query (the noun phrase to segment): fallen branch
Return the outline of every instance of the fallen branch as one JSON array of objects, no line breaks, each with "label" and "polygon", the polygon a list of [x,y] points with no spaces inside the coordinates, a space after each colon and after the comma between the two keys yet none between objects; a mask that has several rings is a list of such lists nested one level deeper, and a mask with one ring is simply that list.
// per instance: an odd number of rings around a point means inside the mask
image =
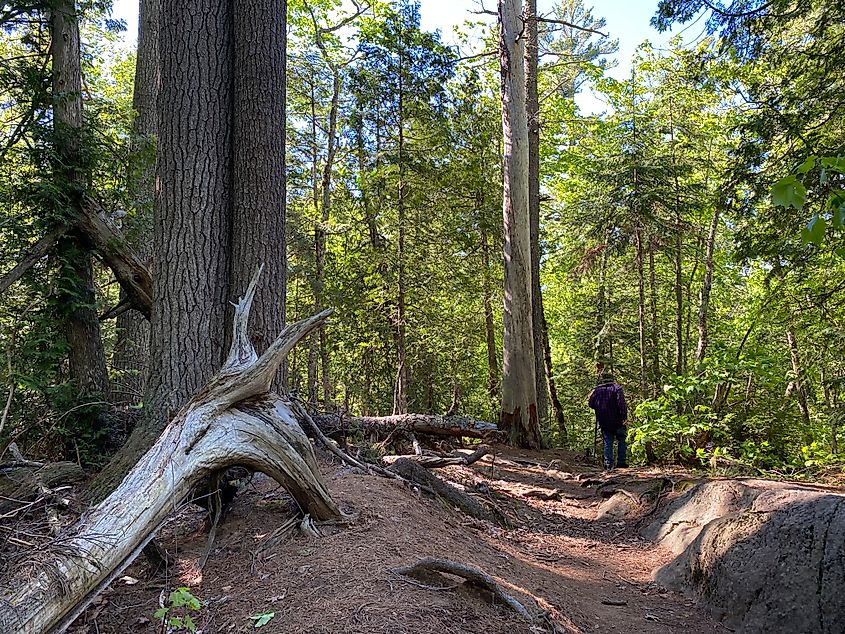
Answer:
[{"label": "fallen branch", "polygon": [[404,479],[426,488],[472,517],[499,524],[504,523],[474,498],[442,480],[409,458],[400,458],[390,466],[389,471],[399,475]]},{"label": "fallen branch", "polygon": [[0,295],[4,292],[15,282],[20,278],[52,249],[58,241],[68,230],[68,226],[62,225],[47,234],[32,246],[24,257],[8,272],[0,279]]},{"label": "fallen branch", "polygon": [[106,217],[104,211],[98,202],[88,195],[84,195],[78,207],[77,227],[91,243],[104,263],[112,270],[122,289],[134,308],[138,310],[149,320],[152,308],[152,278],[149,270],[125,238]]},{"label": "fallen branch", "polygon": [[45,490],[51,490],[60,485],[65,485],[80,482],[86,477],[84,471],[76,463],[68,462],[49,463],[42,465],[28,461],[4,465],[0,478],[0,514],[6,514],[42,495]]},{"label": "fallen branch", "polygon": [[383,460],[389,463],[394,463],[398,460],[404,458],[412,461],[427,469],[441,468],[448,466],[468,466],[476,462],[486,455],[490,452],[490,448],[485,445],[481,445],[476,451],[468,455],[453,455],[449,456],[439,455],[429,455],[421,454],[398,456],[385,456]]},{"label": "fallen branch", "polygon": [[296,399],[291,399],[291,405],[292,409],[303,428],[308,432],[330,452],[343,462],[366,473],[373,473],[389,479],[395,479],[412,486],[416,486],[428,493],[434,495],[434,491],[430,488],[408,480],[399,474],[371,463],[360,462],[338,447],[335,442],[326,436],[318,426],[305,407]]},{"label": "fallen branch", "polygon": [[152,280],[149,270],[126,240],[107,218],[100,204],[89,195],[83,194],[76,205],[76,216],[72,225],[62,225],[41,238],[29,251],[21,261],[0,279],[0,295],[21,277],[52,249],[72,226],[82,233],[102,260],[112,271],[133,307],[149,319],[152,307]]}]

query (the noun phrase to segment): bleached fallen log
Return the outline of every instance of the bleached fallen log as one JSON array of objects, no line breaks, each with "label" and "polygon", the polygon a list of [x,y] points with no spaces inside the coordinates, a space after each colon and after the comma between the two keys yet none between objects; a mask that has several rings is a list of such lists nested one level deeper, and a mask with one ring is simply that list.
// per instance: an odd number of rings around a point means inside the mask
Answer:
[{"label": "bleached fallen log", "polygon": [[0,584],[0,632],[11,634],[42,634],[62,632],[96,596],[139,554],[173,510],[186,498],[202,478],[237,464],[264,472],[287,489],[303,511],[322,521],[342,516],[322,481],[311,446],[285,400],[269,393],[270,384],[284,356],[300,340],[325,321],[332,309],[286,327],[262,356],[258,357],[247,336],[248,315],[257,282],[257,274],[235,311],[233,343],[224,366],[174,418],[151,449],[140,460],[113,493],[82,516],[78,522],[59,535],[53,546],[32,554],[24,567],[6,572]]},{"label": "bleached fallen log", "polygon": [[352,433],[374,434],[381,437],[385,437],[397,431],[415,434],[488,439],[497,439],[504,436],[503,432],[499,431],[496,424],[464,416],[453,415],[449,416],[420,414],[413,413],[380,417],[344,417],[339,421],[337,416],[325,415],[315,417],[315,423],[328,435],[333,435],[339,429]]}]

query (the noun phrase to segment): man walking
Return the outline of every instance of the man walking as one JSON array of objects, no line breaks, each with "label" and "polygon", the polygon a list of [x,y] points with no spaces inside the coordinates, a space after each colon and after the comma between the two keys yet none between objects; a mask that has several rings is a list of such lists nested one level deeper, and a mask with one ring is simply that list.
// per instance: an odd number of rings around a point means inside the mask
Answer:
[{"label": "man walking", "polygon": [[604,466],[607,470],[614,468],[614,440],[618,441],[616,466],[620,468],[627,468],[627,446],[626,442],[628,409],[622,388],[610,373],[601,373],[598,384],[589,396],[589,407],[595,411],[597,421],[601,431],[604,449]]}]

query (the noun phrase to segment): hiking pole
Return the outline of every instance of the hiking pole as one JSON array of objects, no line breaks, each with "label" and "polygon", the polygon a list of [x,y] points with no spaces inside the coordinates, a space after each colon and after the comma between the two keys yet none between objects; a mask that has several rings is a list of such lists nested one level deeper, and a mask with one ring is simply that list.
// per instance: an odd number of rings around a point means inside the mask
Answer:
[{"label": "hiking pole", "polygon": [[594,442],[593,446],[594,462],[598,463],[598,446],[599,426],[598,419],[596,419],[594,430]]}]

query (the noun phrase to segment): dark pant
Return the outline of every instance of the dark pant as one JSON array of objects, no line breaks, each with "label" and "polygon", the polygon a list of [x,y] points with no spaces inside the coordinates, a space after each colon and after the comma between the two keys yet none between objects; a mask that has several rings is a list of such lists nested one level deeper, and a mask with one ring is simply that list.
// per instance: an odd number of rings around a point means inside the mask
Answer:
[{"label": "dark pant", "polygon": [[613,468],[614,464],[614,440],[618,441],[617,460],[617,467],[623,467],[627,466],[627,445],[626,441],[628,428],[626,426],[622,426],[616,430],[610,431],[601,430],[604,449],[604,466],[607,468]]}]

